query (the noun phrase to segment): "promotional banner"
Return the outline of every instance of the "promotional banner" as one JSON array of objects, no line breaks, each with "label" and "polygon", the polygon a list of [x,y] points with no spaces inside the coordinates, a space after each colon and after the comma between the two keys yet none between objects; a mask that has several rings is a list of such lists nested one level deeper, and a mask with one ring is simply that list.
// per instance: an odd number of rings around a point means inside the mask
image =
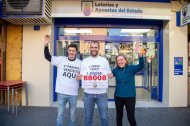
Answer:
[{"label": "promotional banner", "polygon": [[183,75],[183,57],[174,57],[174,75]]}]

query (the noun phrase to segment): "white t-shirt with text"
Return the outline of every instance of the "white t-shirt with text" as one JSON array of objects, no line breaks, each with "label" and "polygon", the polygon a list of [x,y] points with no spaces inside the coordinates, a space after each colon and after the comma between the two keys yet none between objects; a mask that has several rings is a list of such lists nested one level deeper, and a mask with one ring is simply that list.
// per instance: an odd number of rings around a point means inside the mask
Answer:
[{"label": "white t-shirt with text", "polygon": [[78,95],[79,81],[76,80],[76,75],[80,73],[81,61],[82,60],[76,59],[73,61],[69,60],[68,57],[60,56],[52,56],[51,63],[53,65],[57,66],[57,74],[56,83],[56,87],[55,91],[58,93],[69,95]]}]

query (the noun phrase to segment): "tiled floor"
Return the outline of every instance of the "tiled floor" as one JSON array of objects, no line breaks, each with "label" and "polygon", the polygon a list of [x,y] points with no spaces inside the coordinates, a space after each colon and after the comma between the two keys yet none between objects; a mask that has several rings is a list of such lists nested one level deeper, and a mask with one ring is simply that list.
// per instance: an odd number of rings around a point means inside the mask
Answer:
[{"label": "tiled floor", "polygon": [[[8,113],[6,107],[1,107],[0,110],[0,126],[55,126],[55,122],[57,114],[57,108],[55,107],[19,107],[18,116],[9,112]],[[188,108],[137,108],[135,112],[136,114],[136,119],[138,126],[190,126],[190,108],[186,107]],[[78,108],[76,114],[76,126],[84,126],[84,109],[82,108]],[[109,126],[116,126],[115,117],[115,109],[111,108],[110,108],[108,113],[109,117]],[[100,126],[100,121],[98,111],[99,110],[95,109],[93,117],[94,117],[93,124],[93,126]],[[126,115],[126,113],[124,110],[123,126],[129,126]],[[65,126],[67,126],[68,118],[69,113],[67,108],[65,114],[64,118],[65,122]]]}]

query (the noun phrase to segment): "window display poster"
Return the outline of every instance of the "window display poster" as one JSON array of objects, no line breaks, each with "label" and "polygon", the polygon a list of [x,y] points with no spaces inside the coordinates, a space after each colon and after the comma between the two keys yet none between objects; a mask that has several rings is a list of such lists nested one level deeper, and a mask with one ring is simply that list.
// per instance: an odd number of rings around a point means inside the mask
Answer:
[{"label": "window display poster", "polygon": [[183,57],[174,57],[174,75],[183,75]]}]

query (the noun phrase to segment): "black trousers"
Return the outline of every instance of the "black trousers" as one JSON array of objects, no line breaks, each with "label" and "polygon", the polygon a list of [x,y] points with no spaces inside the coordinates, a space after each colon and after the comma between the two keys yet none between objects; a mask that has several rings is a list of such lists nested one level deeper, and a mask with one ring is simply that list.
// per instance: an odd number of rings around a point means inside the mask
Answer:
[{"label": "black trousers", "polygon": [[127,117],[130,124],[130,126],[137,126],[135,118],[135,109],[136,99],[135,97],[131,97],[127,98],[119,97],[115,96],[115,100],[116,112],[116,118],[117,126],[122,126],[123,110],[124,106],[125,106],[127,114]]}]

